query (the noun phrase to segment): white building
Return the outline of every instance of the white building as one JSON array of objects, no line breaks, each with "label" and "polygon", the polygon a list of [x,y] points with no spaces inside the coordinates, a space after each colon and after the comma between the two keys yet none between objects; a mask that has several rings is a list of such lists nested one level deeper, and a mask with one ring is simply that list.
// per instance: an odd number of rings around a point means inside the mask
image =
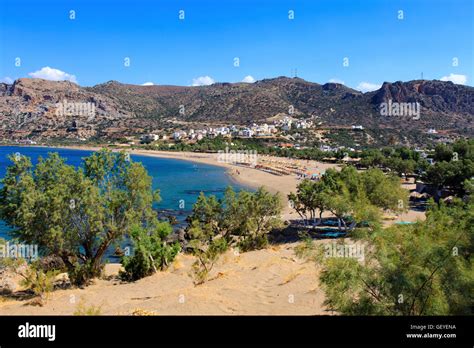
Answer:
[{"label": "white building", "polygon": [[142,135],[140,138],[141,142],[145,143],[149,143],[155,141],[159,139],[159,135],[155,134],[145,134],[147,135]]},{"label": "white building", "polygon": [[186,137],[187,135],[188,134],[184,131],[177,131],[173,133],[173,136],[174,140],[179,140]]},{"label": "white building", "polygon": [[241,131],[241,135],[244,137],[252,137],[254,133],[251,129],[246,128]]}]

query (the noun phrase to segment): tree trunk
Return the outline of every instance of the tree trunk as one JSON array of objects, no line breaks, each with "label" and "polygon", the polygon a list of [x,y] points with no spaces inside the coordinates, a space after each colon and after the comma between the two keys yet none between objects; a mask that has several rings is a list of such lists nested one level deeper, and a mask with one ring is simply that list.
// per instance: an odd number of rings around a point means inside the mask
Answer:
[{"label": "tree trunk", "polygon": [[317,225],[321,225],[322,223],[322,216],[323,212],[324,211],[320,210],[319,215],[319,219]]}]

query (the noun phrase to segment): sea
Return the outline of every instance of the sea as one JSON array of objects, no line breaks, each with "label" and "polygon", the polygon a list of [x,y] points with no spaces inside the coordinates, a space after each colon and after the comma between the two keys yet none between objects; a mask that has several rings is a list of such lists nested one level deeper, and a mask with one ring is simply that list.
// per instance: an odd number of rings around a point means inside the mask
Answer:
[{"label": "sea", "polygon": [[[207,195],[214,195],[220,198],[228,186],[232,186],[237,191],[244,189],[251,189],[236,182],[226,173],[225,168],[183,160],[135,155],[131,155],[131,159],[136,162],[141,162],[153,179],[153,189],[160,189],[161,201],[154,206],[161,220],[171,216],[176,219],[175,230],[186,227],[186,217],[191,214],[192,207],[201,192]],[[8,155],[17,153],[29,157],[33,164],[37,163],[39,157],[47,157],[49,152],[57,152],[60,156],[65,158],[67,163],[78,167],[83,165],[83,158],[89,156],[93,151],[74,149],[51,148],[23,146],[0,146],[0,179],[4,177],[7,167],[12,162],[8,159]],[[10,239],[8,227],[0,220],[0,238]]]}]

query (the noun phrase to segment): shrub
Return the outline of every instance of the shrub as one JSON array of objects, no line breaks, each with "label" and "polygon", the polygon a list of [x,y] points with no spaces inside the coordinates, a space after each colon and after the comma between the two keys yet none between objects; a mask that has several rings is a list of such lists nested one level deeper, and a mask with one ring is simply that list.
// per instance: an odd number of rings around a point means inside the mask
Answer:
[{"label": "shrub", "polygon": [[101,306],[97,306],[91,305],[92,306],[87,306],[81,301],[76,308],[75,312],[73,314],[77,316],[96,316],[101,315]]},{"label": "shrub", "polygon": [[46,159],[40,158],[37,165],[33,166],[30,159],[24,156],[9,156],[13,164],[8,167],[5,176],[0,182],[0,219],[13,229],[12,234],[22,242],[30,244],[37,244],[43,254],[57,256],[62,259],[74,284],[79,285],[86,284],[91,278],[100,276],[103,258],[111,245],[120,242],[134,224],[153,225],[157,218],[152,208],[154,202],[159,200],[158,192],[152,192],[152,181],[142,164],[133,162],[125,153],[114,153],[108,150],[102,150],[85,159],[83,167],[77,168],[68,164],[56,153],[51,153]]},{"label": "shrub", "polygon": [[325,305],[344,315],[473,315],[474,276],[472,259],[474,228],[473,213],[474,209],[471,203],[464,204],[457,201],[449,207],[434,205],[427,213],[427,220],[408,226],[396,225],[383,229],[379,226],[371,234],[367,231],[358,234],[352,239],[365,244],[364,261],[351,257],[327,257],[323,248],[314,248],[306,242],[296,252],[303,256],[310,252],[310,258],[321,264],[320,283],[326,295]]},{"label": "shrub", "polygon": [[157,224],[154,229],[149,230],[137,225],[132,228],[130,236],[134,247],[134,252],[133,256],[124,256],[122,259],[122,264],[125,270],[120,272],[121,279],[132,281],[148,276],[160,270],[166,269],[180,251],[180,246],[177,242],[170,245],[166,243],[165,238],[173,231],[169,223],[162,222]]},{"label": "shrub", "polygon": [[56,277],[59,273],[59,271],[55,270],[44,272],[39,266],[35,264],[31,264],[27,270],[23,280],[22,285],[31,290],[35,295],[39,299],[37,303],[41,306],[43,306],[49,298],[49,294],[54,290],[54,282]]},{"label": "shrub", "polygon": [[209,275],[218,259],[220,255],[228,249],[228,245],[225,239],[220,238],[215,240],[214,240],[208,245],[203,247],[206,249],[204,250],[202,245],[195,245],[193,248],[193,253],[196,257],[196,261],[192,264],[192,269],[194,277],[194,284],[199,285],[203,283],[207,280]]},{"label": "shrub", "polygon": [[206,280],[212,268],[219,257],[229,246],[236,246],[243,251],[247,251],[264,248],[268,243],[267,234],[273,229],[281,225],[280,215],[281,209],[281,200],[278,194],[271,194],[263,188],[259,188],[256,192],[241,191],[236,194],[230,186],[226,191],[223,200],[219,200],[214,196],[206,197],[202,192],[193,208],[193,213],[190,217],[187,232],[191,238],[190,247],[197,259],[193,266],[196,284],[200,284]]}]

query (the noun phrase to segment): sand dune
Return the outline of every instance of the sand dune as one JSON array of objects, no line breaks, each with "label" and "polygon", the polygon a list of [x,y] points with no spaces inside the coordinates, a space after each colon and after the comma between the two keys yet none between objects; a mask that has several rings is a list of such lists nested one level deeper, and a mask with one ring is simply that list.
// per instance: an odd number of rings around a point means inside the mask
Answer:
[{"label": "sand dune", "polygon": [[[332,314],[323,307],[324,294],[318,283],[319,271],[316,265],[296,258],[293,251],[296,243],[272,246],[267,249],[236,255],[231,251],[222,256],[219,262],[214,268],[209,281],[199,286],[194,285],[190,273],[193,256],[180,254],[169,269],[133,283],[124,283],[116,278],[120,265],[106,265],[106,273],[110,278],[96,280],[94,284],[83,289],[54,290],[48,303],[43,307],[28,306],[26,301],[7,299],[0,303],[0,315],[13,315],[17,314],[40,315],[54,314],[71,315],[81,306],[86,308],[92,306],[100,307],[101,314],[118,315],[128,315],[137,310],[163,315],[310,315]],[[262,185],[272,192],[280,192],[285,202],[284,210],[282,216],[285,220],[297,218],[297,213],[288,206],[286,197],[291,191],[295,191],[299,181],[296,175],[277,176],[260,170],[219,162],[216,154],[138,150],[132,150],[133,154],[159,157],[172,158],[225,167],[234,180],[251,187],[257,187]],[[410,211],[385,222],[386,226],[398,221],[413,221],[424,218],[424,213]],[[299,165],[304,166],[311,172],[322,172],[335,165],[300,160]],[[80,149],[98,150],[98,148],[81,148]],[[320,240],[315,243],[329,242]],[[325,212],[324,217],[331,215]]]},{"label": "sand dune", "polygon": [[318,284],[318,270],[316,265],[296,258],[293,251],[295,244],[284,244],[263,250],[254,251],[236,255],[232,250],[223,255],[213,270],[209,281],[195,287],[190,272],[193,257],[181,254],[169,269],[133,283],[123,283],[115,277],[118,271],[119,265],[107,265],[106,274],[111,278],[96,280],[94,284],[83,289],[55,290],[46,305],[42,307],[27,305],[27,301],[7,299],[0,303],[0,315],[72,315],[81,305],[85,308],[92,306],[100,307],[101,314],[116,315],[128,315],[138,309],[161,315],[303,315],[332,314],[323,307],[324,295]]}]

